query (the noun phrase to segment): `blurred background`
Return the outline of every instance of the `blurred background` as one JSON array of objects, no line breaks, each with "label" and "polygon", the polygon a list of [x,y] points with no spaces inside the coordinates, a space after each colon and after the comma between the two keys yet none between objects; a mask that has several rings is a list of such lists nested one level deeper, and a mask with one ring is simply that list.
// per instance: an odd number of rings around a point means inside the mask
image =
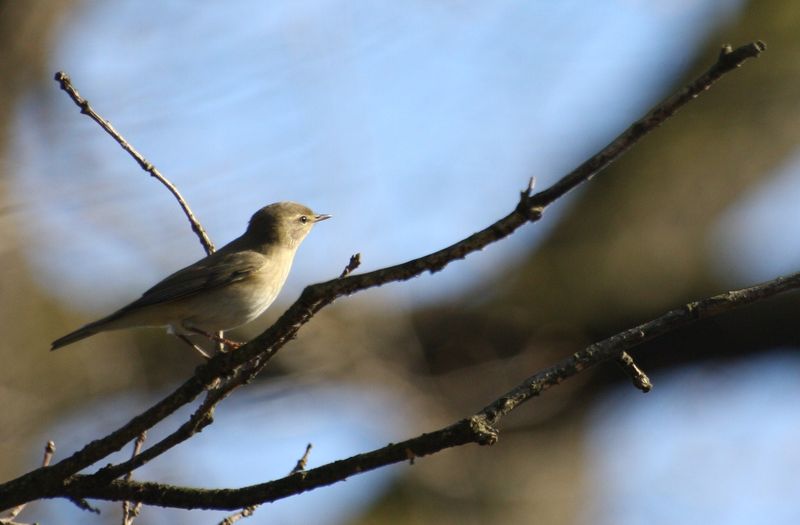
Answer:
[{"label": "blurred background", "polygon": [[[236,487],[286,475],[311,442],[309,468],[446,425],[475,411],[529,375],[588,344],[693,299],[800,270],[800,4],[782,1],[708,0],[518,2],[417,1],[173,2],[0,0],[0,363],[0,479],[10,479],[38,465],[47,439],[56,441],[56,461],[123,423],[181,383],[199,363],[196,355],[155,328],[102,334],[51,355],[49,341],[132,300],[157,280],[204,255],[173,198],[76,107],[51,79],[56,70],[66,70],[82,94],[179,188],[219,247],[242,232],[252,212],[271,201],[296,200],[333,216],[306,239],[280,300],[260,320],[232,334],[243,339],[261,332],[308,284],[337,276],[354,252],[361,252],[364,272],[426,254],[482,228],[512,209],[529,176],[543,189],[601,147],[648,108],[714,62],[720,45],[763,39],[770,47],[762,57],[727,77],[585,187],[549,209],[543,220],[439,273],[345,298],[320,313],[272,362],[262,378],[219,406],[214,426],[136,473],[135,478],[209,487]],[[644,396],[611,364],[581,375],[518,410],[504,422],[497,446],[457,448],[263,507],[247,523],[396,524],[478,524],[797,523],[800,460],[798,295],[793,293],[692,326],[634,351],[656,386]],[[120,506],[99,502],[102,516],[87,515],[68,503],[48,500],[30,505],[20,519],[44,523],[119,523]],[[228,514],[145,508],[137,523],[216,523]],[[150,432],[151,443],[188,416],[189,408]]]}]

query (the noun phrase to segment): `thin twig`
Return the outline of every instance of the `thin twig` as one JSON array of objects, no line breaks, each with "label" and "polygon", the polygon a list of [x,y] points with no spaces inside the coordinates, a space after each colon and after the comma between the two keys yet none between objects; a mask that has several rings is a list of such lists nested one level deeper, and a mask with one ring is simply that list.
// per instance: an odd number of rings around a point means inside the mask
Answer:
[{"label": "thin twig", "polygon": [[[23,503],[10,510],[7,516],[0,518],[0,525],[16,525],[15,519],[24,509],[28,503]],[[54,441],[50,440],[45,445],[42,463],[42,467],[47,467],[50,463],[56,450]]]},{"label": "thin twig", "polygon": [[350,257],[350,259],[348,263],[343,270],[339,277],[340,279],[346,277],[360,266],[361,262],[361,253],[356,253]]},{"label": "thin twig", "polygon": [[308,443],[306,447],[305,451],[303,455],[297,462],[295,466],[289,473],[290,475],[305,471],[307,466],[308,459],[313,446],[312,443]]},{"label": "thin twig", "polygon": [[[0,485],[0,510],[37,498],[62,496],[69,493],[113,494],[120,500],[126,498],[140,501],[139,488],[147,485],[114,481],[107,485],[82,484],[77,472],[99,461],[195,398],[219,378],[228,376],[241,365],[257,358],[266,363],[307,322],[321,309],[339,297],[391,282],[406,280],[426,272],[437,272],[450,263],[508,236],[525,223],[539,221],[546,207],[617,158],[645,135],[661,124],[681,107],[706,90],[724,74],[734,69],[750,58],[757,57],[765,48],[760,41],[732,50],[726,49],[710,69],[676,95],[669,97],[604,148],[548,189],[534,195],[524,190],[514,210],[490,226],[444,249],[405,263],[367,273],[357,274],[307,287],[296,302],[266,331],[235,352],[217,355],[199,367],[194,375],[169,395],[115,431],[86,445],[79,451],[47,469],[38,469]],[[796,287],[798,278],[781,281],[786,288]],[[227,508],[236,509],[249,505],[252,501],[243,503],[239,502]],[[766,287],[767,295],[777,293],[774,287]],[[615,356],[628,348],[615,349]]]},{"label": "thin twig", "polygon": [[231,525],[236,522],[244,518],[252,516],[259,505],[253,505],[247,507],[236,513],[226,517],[221,521],[219,525]]},{"label": "thin twig", "polygon": [[54,78],[80,109],[81,113],[87,115],[98,124],[127,152],[134,158],[141,168],[164,185],[173,195],[178,202],[187,218],[192,229],[198,237],[207,254],[213,253],[216,249],[202,226],[175,185],[162,175],[159,170],[140,153],[114,128],[112,124],[97,113],[91,106],[87,100],[82,97],[72,83],[70,77],[64,72],[58,71]]},{"label": "thin twig", "polygon": [[54,455],[56,449],[54,441],[51,440],[46,443],[42,464],[43,467],[47,467],[50,463]]},{"label": "thin twig", "polygon": [[648,393],[652,388],[652,384],[649,378],[646,374],[637,364],[627,352],[623,352],[616,357],[617,363],[630,378],[634,386],[643,392]]},{"label": "thin twig", "polygon": [[119,464],[109,464],[90,476],[95,482],[106,482],[117,478],[138,468],[168,450],[192,437],[213,422],[213,416],[216,405],[230,394],[237,386],[228,381],[220,384],[215,388],[208,391],[206,397],[200,405],[192,414],[186,422],[173,432],[148,448],[144,451]]},{"label": "thin twig", "polygon": [[[126,500],[122,504],[122,525],[132,525],[135,519],[140,513],[142,504],[139,501],[132,505],[130,501]],[[145,431],[136,438],[131,456],[132,458],[137,456],[141,451],[143,444],[147,437],[147,431]],[[123,479],[126,481],[131,481],[133,472],[128,470]]]},{"label": "thin twig", "polygon": [[[220,522],[219,525],[231,525],[237,521],[252,516],[260,505],[256,504],[245,507],[245,508],[240,511],[227,517]],[[309,455],[313,445],[310,442],[306,447],[304,454],[297,462],[294,468],[289,472],[289,476],[304,472],[306,468]]]},{"label": "thin twig", "polygon": [[68,496],[66,499],[82,510],[96,514],[101,514],[100,510],[92,505],[84,498],[77,497],[73,496]]}]

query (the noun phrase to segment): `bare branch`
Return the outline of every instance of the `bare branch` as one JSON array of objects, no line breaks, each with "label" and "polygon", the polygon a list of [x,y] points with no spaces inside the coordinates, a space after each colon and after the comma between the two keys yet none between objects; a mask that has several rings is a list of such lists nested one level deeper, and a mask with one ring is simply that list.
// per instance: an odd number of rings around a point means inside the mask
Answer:
[{"label": "bare branch", "polygon": [[767,47],[762,41],[756,41],[734,49],[729,45],[723,46],[716,62],[704,73],[677,93],[660,103],[610,143],[598,154],[593,156],[555,184],[533,197],[533,205],[548,205],[580,184],[588,180],[595,174],[610,164],[648,133],[660,125],[685,105],[708,89],[725,74],[741,66],[746,60],[758,57]]},{"label": "bare branch", "polygon": [[[99,461],[195,398],[219,378],[229,376],[241,365],[248,363],[249,371],[242,376],[248,381],[319,311],[337,298],[391,282],[408,280],[425,272],[437,272],[452,262],[508,236],[525,223],[538,221],[547,206],[609,164],[722,76],[763,51],[764,44],[757,42],[732,50],[726,48],[712,67],[683,90],[665,100],[599,152],[549,188],[532,196],[532,190],[523,191],[513,211],[488,227],[446,248],[405,263],[362,274],[351,275],[307,287],[296,302],[267,330],[235,352],[219,354],[197,368],[195,374],[165,398],[110,434],[92,442],[71,456],[46,469],[38,469],[0,485],[0,508],[7,508],[32,499],[78,494],[92,494],[88,497],[126,499],[148,502],[157,500],[158,491],[153,492],[155,485],[120,481],[109,482],[106,476],[76,476],[77,472]],[[457,435],[449,446],[471,442],[488,442],[494,420],[541,391],[521,386],[521,391],[504,399],[502,406],[494,407],[483,419],[489,423],[483,431]],[[587,357],[575,362],[563,362],[555,367],[564,367],[558,381],[577,372],[591,364],[615,355],[655,335],[638,336],[623,332],[621,344],[614,345],[610,355],[589,346]],[[743,299],[718,300],[717,313],[797,286],[797,276],[780,280],[781,286],[761,285],[756,292],[746,294]],[[215,494],[235,494],[218,508],[241,509],[254,501],[271,501],[272,496],[245,501],[254,489],[233,491],[211,491]],[[302,491],[339,480],[328,473],[322,479],[312,475],[316,469],[303,473]],[[712,308],[699,308],[675,324],[664,324],[665,330],[651,330],[656,335],[713,313]],[[175,492],[164,492],[163,497],[185,502],[176,506],[183,507],[190,501],[200,507],[208,506],[208,493],[203,493],[202,502]],[[418,450],[411,445],[406,447],[418,456],[440,450],[445,442],[440,437],[437,446],[430,445]],[[375,460],[380,454],[358,469],[376,468],[387,463]],[[407,459],[406,448],[402,448],[398,460]],[[471,422],[481,425],[481,421],[470,418]]]},{"label": "bare branch", "polygon": [[[122,525],[132,525],[135,519],[140,512],[142,506],[142,502],[137,502],[132,505],[130,501],[126,500],[122,502]],[[141,433],[135,441],[131,457],[132,458],[136,457],[141,451],[143,444],[147,437],[147,431]],[[132,477],[132,471],[128,471],[123,479],[126,481],[131,481]]]},{"label": "bare branch", "polygon": [[201,405],[194,411],[188,420],[173,432],[142,452],[132,456],[129,460],[118,464],[110,464],[102,468],[95,473],[89,476],[98,482],[109,481],[128,474],[168,450],[192,437],[213,422],[213,414],[217,404],[229,395],[236,387],[241,386],[231,380],[224,384],[217,385],[215,389],[210,389]]},{"label": "bare branch", "polygon": [[[219,525],[231,525],[241,519],[252,516],[259,506],[260,505],[251,505],[238,512],[225,518]],[[309,455],[313,445],[310,442],[306,447],[304,454],[297,462],[294,468],[289,473],[290,476],[297,473],[305,471]]]},{"label": "bare branch", "polygon": [[289,475],[295,474],[306,470],[308,458],[313,447],[312,443],[308,443],[305,451],[303,455],[297,462],[294,468],[290,471]]},{"label": "bare branch", "polygon": [[96,514],[101,514],[100,510],[90,504],[86,499],[82,498],[74,497],[71,496],[66,498],[80,509],[89,512]]},{"label": "bare branch", "polygon": [[348,263],[345,267],[340,275],[340,279],[346,277],[360,266],[361,262],[361,253],[357,253],[352,255]]},{"label": "bare branch", "polygon": [[47,467],[50,463],[54,455],[56,449],[54,441],[49,440],[46,445],[42,465],[43,467]]},{"label": "bare branch", "polygon": [[172,486],[154,483],[125,483],[120,481],[99,485],[89,485],[90,476],[74,476],[67,485],[65,494],[89,498],[116,500],[127,498],[140,499],[149,504],[182,508],[196,508],[235,509],[274,501],[346,479],[351,476],[392,464],[432,454],[441,450],[471,443],[490,445],[497,441],[499,432],[496,428],[503,418],[521,405],[561,382],[605,361],[612,359],[640,344],[702,319],[706,319],[773,296],[780,293],[800,288],[800,272],[744,289],[731,291],[687,304],[646,322],[595,343],[565,359],[533,375],[473,415],[444,428],[414,438],[342,460],[273,481],[238,489],[211,490]]},{"label": "bare branch", "polygon": [[70,77],[64,72],[58,71],[54,78],[80,109],[82,114],[87,115],[98,124],[127,152],[136,160],[140,167],[165,186],[177,200],[188,220],[192,229],[198,237],[207,254],[212,254],[215,250],[213,243],[179,191],[153,164],[148,161],[106,120],[93,109],[87,100],[82,97],[72,84]]},{"label": "bare branch", "polygon": [[219,525],[231,525],[237,521],[241,519],[249,517],[253,515],[255,511],[258,507],[258,505],[253,505],[247,507],[236,513],[227,517],[221,521]]},{"label": "bare branch", "polygon": [[649,378],[642,369],[638,366],[628,352],[623,352],[615,358],[617,362],[623,370],[631,379],[634,386],[645,393],[649,392],[652,388],[652,384]]},{"label": "bare branch", "polygon": [[[24,509],[27,503],[23,503],[11,509],[6,517],[0,517],[0,525],[15,525],[15,519]],[[42,467],[46,467],[50,464],[55,452],[55,441],[49,440],[46,444],[44,451],[42,462]]]}]

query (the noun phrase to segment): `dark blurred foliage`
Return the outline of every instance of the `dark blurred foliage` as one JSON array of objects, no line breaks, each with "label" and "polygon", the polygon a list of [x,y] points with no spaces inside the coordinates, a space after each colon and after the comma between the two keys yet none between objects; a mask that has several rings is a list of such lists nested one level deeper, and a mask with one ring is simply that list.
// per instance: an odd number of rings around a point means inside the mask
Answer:
[{"label": "dark blurred foliage", "polygon": [[[709,264],[708,232],[720,213],[759,183],[800,144],[800,38],[800,5],[774,0],[751,3],[738,20],[709,39],[685,79],[708,67],[722,42],[740,44],[760,37],[770,46],[762,58],[723,80],[583,189],[545,241],[523,263],[506,271],[498,282],[477,283],[464,296],[407,314],[374,306],[368,298],[340,302],[303,329],[299,338],[275,360],[263,380],[279,375],[303,376],[303,380],[342,381],[391,390],[407,397],[420,419],[404,438],[419,430],[436,428],[473,412],[535,371],[588,344],[693,299],[721,291],[732,285]],[[531,523],[570,523],[576,520],[588,489],[582,475],[582,415],[601,387],[628,379],[611,365],[568,381],[517,412],[505,422],[499,443],[489,450],[470,446],[444,452],[406,469],[396,484],[358,523]],[[0,313],[4,335],[0,350],[3,365],[2,400],[6,408],[0,423],[0,477],[9,478],[35,465],[25,464],[44,444],[29,440],[43,433],[54,416],[108,392],[173,384],[188,375],[196,364],[177,343],[166,343],[163,334],[136,332],[127,337],[91,340],[81,352],[46,353],[51,337],[75,326],[80,320],[41,289],[17,250],[14,223],[0,211],[0,263]],[[775,345],[798,342],[797,295],[779,298],[689,328],[649,344],[634,353],[658,386],[659,369],[688,361],[739,356]],[[31,79],[51,77],[41,71],[55,30],[72,2],[1,2],[0,8],[0,121],[7,123],[20,90],[40,88]],[[267,319],[241,331],[239,335],[255,333],[278,314],[273,311]],[[7,143],[8,127],[0,127],[0,153]]]}]

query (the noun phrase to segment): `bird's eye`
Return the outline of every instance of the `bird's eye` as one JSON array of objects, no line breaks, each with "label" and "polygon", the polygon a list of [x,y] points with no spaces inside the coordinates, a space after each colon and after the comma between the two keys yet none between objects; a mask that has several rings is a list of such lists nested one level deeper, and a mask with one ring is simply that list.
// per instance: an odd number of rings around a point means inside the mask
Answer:
[{"label": "bird's eye", "polygon": [[300,222],[304,223],[304,224],[308,222],[308,217],[304,215],[300,217]]}]

